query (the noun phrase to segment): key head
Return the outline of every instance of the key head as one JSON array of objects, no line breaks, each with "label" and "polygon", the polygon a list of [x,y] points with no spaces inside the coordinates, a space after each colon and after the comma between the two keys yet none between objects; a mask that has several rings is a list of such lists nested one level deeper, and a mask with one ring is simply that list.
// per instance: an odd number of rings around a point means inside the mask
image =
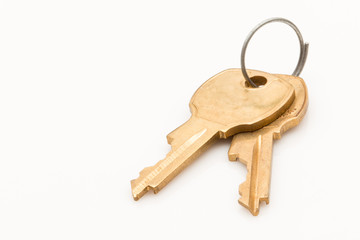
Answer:
[{"label": "key head", "polygon": [[247,85],[246,81],[242,74],[241,69],[228,69],[214,76],[204,83],[194,94],[190,102],[190,108],[193,116],[207,120],[223,126],[220,130],[220,136],[224,138],[231,136],[239,132],[250,131],[254,131],[272,122],[284,112],[292,103],[295,97],[295,92],[293,86],[276,75],[254,70],[246,70],[251,78],[257,76],[260,78],[265,79],[266,83],[262,86],[258,88],[253,88]]},{"label": "key head", "polygon": [[285,75],[277,74],[278,77],[283,79],[290,83],[295,89],[295,98],[291,106],[277,119],[269,125],[264,128],[268,129],[273,133],[274,139],[280,139],[282,134],[288,130],[298,125],[305,115],[307,110],[308,104],[308,94],[306,85],[303,79],[299,77],[297,77],[290,75]]}]

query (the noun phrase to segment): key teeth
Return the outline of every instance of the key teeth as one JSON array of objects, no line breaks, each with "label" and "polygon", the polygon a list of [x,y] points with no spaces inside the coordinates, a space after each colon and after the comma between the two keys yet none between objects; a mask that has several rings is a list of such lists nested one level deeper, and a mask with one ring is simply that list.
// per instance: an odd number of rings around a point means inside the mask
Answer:
[{"label": "key teeth", "polygon": [[174,141],[176,138],[174,133],[173,132],[171,133],[166,136],[167,140],[167,142],[171,147],[173,150],[174,146]]},{"label": "key teeth", "polygon": [[241,197],[238,201],[240,205],[241,205],[250,211],[250,212],[253,216],[257,216],[259,213],[259,208],[251,208],[244,202],[243,201]]},{"label": "key teeth", "polygon": [[170,146],[172,144],[170,143],[174,140],[173,136],[172,138],[170,134],[168,134],[166,138],[167,138],[167,141]]},{"label": "key teeth", "polygon": [[169,152],[167,153],[166,157],[174,151],[174,149],[176,149],[178,144],[180,144],[176,141],[176,137],[175,139],[174,134],[171,134],[167,135],[167,141],[171,148]]},{"label": "key teeth", "polygon": [[249,183],[250,173],[249,165],[243,160],[239,159],[241,158],[236,158],[236,160],[238,160],[247,166],[247,173],[246,180],[242,183],[240,184],[239,189],[239,193],[241,197],[238,199],[239,204],[248,209],[253,216],[258,216],[260,208],[260,203],[264,201],[267,204],[269,204],[269,197],[262,197],[257,199],[259,200],[253,199],[249,194],[246,194],[246,190],[249,188],[246,185]]},{"label": "key teeth", "polygon": [[[156,194],[160,191],[159,186],[153,184],[151,181],[147,183],[149,185],[145,186],[143,185],[142,187],[138,186],[140,182],[141,185],[142,180],[152,172],[155,167],[156,169],[156,165],[148,167],[147,167],[141,170],[139,174],[138,178],[131,180],[131,183],[132,195],[135,201],[137,201],[151,189],[153,190],[154,194]],[[174,139],[168,135],[167,138],[168,141],[171,146],[171,149],[169,153],[167,153],[166,158],[171,154],[174,148],[175,147],[171,144]],[[158,164],[165,160],[163,159],[158,162]]]},{"label": "key teeth", "polygon": [[231,161],[235,162],[239,160],[237,156],[238,156],[238,154],[229,152],[228,155],[229,161]]},{"label": "key teeth", "polygon": [[137,185],[138,181],[143,177],[141,176],[145,176],[151,171],[152,167],[147,167],[142,170],[141,170],[137,179],[135,179],[131,180],[131,183],[132,195],[135,201],[139,200],[141,197],[149,191],[149,186],[145,187],[139,191],[139,189],[137,189]]},{"label": "key teeth", "polygon": [[133,199],[136,201],[138,201],[147,191],[148,190],[144,189],[143,190],[139,192],[135,192],[136,183],[136,179],[132,180],[131,181],[131,186]]},{"label": "key teeth", "polygon": [[[246,180],[242,183],[239,186],[239,193],[241,197],[240,197],[238,201],[240,205],[241,205],[250,211],[250,213],[254,216],[258,216],[259,213],[260,203],[262,200],[263,199],[259,199],[259,202],[256,204],[254,199],[251,199],[251,197],[249,191],[246,195],[247,188],[248,190],[250,188],[246,186],[249,184],[251,171],[250,166],[245,160],[238,157],[235,159],[238,160],[245,165],[247,169]],[[263,198],[265,199],[264,200],[268,203],[268,199]],[[252,201],[255,204],[251,204]]]},{"label": "key teeth", "polygon": [[[268,206],[269,202],[269,198],[268,197],[260,198],[259,199],[257,206],[256,205],[252,207],[250,206],[249,202],[247,202],[241,197],[238,201],[240,205],[241,205],[250,211],[250,213],[254,216],[258,216],[260,208],[260,206],[261,202],[265,202]],[[242,194],[239,190],[240,194],[241,195],[243,195]]]},{"label": "key teeth", "polygon": [[239,194],[242,196],[246,195],[244,193],[245,188],[244,190],[244,187],[246,186],[244,186],[246,182],[244,182],[240,184],[239,189]]},{"label": "key teeth", "polygon": [[150,172],[152,167],[147,167],[143,169],[142,169],[139,174],[139,177],[137,178],[141,177],[141,176],[146,174]]},{"label": "key teeth", "polygon": [[265,202],[267,206],[269,203],[269,197],[265,197],[260,199],[260,203],[263,202]]},{"label": "key teeth", "polygon": [[[250,208],[242,199],[241,197],[238,201],[239,203],[239,204],[248,209],[253,216],[258,216],[260,208],[260,207],[258,207]],[[268,198],[263,198],[265,199],[260,199],[259,202],[259,206],[260,206],[260,203],[264,201],[267,204],[269,204],[269,202]]]},{"label": "key teeth", "polygon": [[154,194],[157,194],[159,192],[159,188],[155,186],[151,186],[151,185],[144,187],[146,188],[141,189],[141,191],[135,192],[136,188],[136,185],[137,179],[133,179],[135,180],[131,180],[131,184],[132,194],[134,200],[137,201],[143,196],[150,190],[153,190]]}]

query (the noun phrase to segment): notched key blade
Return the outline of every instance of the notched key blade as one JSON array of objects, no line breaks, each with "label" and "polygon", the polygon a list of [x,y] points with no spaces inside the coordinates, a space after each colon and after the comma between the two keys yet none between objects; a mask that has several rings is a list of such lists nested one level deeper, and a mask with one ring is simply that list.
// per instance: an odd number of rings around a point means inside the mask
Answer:
[{"label": "notched key blade", "polygon": [[164,159],[159,161],[155,166],[148,167],[141,171],[139,177],[136,179],[131,181],[132,194],[134,199],[137,200],[143,196],[147,192],[151,189],[156,193],[158,192],[177,175],[199,155],[209,147],[218,134],[218,130],[216,130],[211,127],[206,127],[208,121],[192,117],[190,120],[180,127],[169,134],[168,141],[172,146],[171,150]]},{"label": "notched key blade", "polygon": [[132,195],[135,201],[139,200],[143,195],[149,191],[151,187],[149,186],[140,185],[141,179],[145,177],[143,176],[146,176],[152,171],[153,167],[145,167],[140,173],[138,178],[133,180],[131,180],[131,183]]},{"label": "notched key blade", "polygon": [[262,201],[269,203],[269,195],[268,191],[270,183],[270,174],[271,162],[268,161],[269,157],[271,160],[272,148],[272,135],[267,134],[263,135],[255,135],[251,133],[244,133],[235,136],[233,142],[238,145],[232,145],[229,151],[230,160],[238,160],[247,166],[247,176],[245,182],[242,183],[239,188],[239,193],[241,196],[239,203],[250,211],[255,217],[259,212],[259,206]]}]

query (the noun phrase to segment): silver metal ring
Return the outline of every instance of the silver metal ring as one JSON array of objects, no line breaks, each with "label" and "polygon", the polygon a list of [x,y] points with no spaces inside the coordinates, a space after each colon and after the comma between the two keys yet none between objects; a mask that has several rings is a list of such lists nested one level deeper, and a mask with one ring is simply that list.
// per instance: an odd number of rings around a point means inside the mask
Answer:
[{"label": "silver metal ring", "polygon": [[286,24],[293,28],[297,35],[300,43],[300,54],[298,63],[293,73],[291,74],[294,76],[299,76],[302,71],[306,61],[307,57],[309,44],[307,43],[304,44],[303,38],[298,28],[290,21],[286,19],[282,18],[271,18],[262,22],[255,27],[249,34],[244,42],[243,47],[242,45],[241,60],[241,66],[242,72],[244,77],[252,87],[256,88],[258,87],[249,77],[246,71],[245,62],[245,55],[248,44],[251,39],[257,30],[261,28],[263,26],[269,23],[274,22],[281,22]]}]

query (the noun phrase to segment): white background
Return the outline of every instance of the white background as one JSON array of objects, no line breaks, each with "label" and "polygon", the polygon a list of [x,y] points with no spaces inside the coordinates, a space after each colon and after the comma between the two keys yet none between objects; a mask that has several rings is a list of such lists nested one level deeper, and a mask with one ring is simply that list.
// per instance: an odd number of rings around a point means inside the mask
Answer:
[{"label": "white background", "polygon": [[[0,239],[284,239],[360,239],[360,206],[359,107],[360,21],[358,1],[99,1],[64,0],[60,1],[9,1],[0,1]],[[246,168],[242,164],[227,161],[227,153],[231,140],[221,140],[156,195],[149,193],[137,202],[132,199],[130,183],[144,167],[151,166],[164,157],[170,148],[166,141],[166,135],[187,120],[190,115],[188,104],[193,93],[202,83],[215,74],[228,68],[239,67],[241,46],[248,32],[262,20],[275,16],[288,18],[297,25],[310,45],[309,56],[302,75],[308,85],[310,104],[306,117],[298,127],[286,133],[274,146],[270,205],[261,204],[260,215],[255,217],[238,204],[238,186],[246,177]],[[299,52],[298,40],[293,30],[284,24],[273,23],[260,30],[250,43],[246,58],[248,67],[274,73],[290,74],[295,67]]]}]

